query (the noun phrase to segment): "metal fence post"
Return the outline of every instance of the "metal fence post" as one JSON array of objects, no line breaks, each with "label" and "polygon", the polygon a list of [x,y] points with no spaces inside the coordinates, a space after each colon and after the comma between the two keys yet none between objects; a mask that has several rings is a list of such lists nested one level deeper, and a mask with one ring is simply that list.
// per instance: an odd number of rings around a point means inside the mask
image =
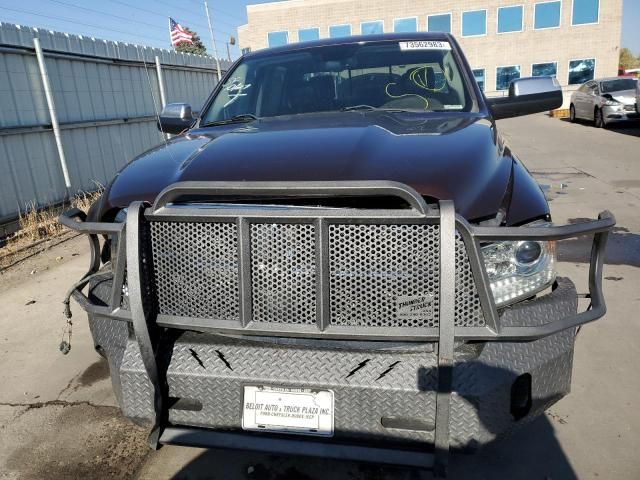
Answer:
[{"label": "metal fence post", "polygon": [[33,40],[42,81],[51,121],[59,158],[64,178],[66,188],[71,189],[71,184],[62,142],[54,101],[51,89],[41,46],[38,38],[34,38]]},{"label": "metal fence post", "polygon": [[166,97],[165,92],[164,81],[159,56],[155,56],[155,61],[158,81],[162,110],[166,105]]},{"label": "metal fence post", "polygon": [[[157,76],[161,105],[161,110],[163,110],[166,105],[166,97],[164,84],[164,80],[159,56],[155,56],[155,60]],[[164,139],[171,139],[172,135],[161,131],[161,135],[163,135]],[[158,122],[160,122],[159,115],[158,113]],[[155,97],[154,99],[154,109],[155,107]]]}]

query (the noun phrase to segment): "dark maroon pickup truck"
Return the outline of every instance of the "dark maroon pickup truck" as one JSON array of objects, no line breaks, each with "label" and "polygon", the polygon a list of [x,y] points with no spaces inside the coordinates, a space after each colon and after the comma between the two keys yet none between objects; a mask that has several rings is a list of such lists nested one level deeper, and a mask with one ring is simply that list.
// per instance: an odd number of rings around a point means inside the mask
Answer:
[{"label": "dark maroon pickup truck", "polygon": [[[615,218],[604,211],[597,220],[565,226],[553,225],[543,192],[500,135],[495,120],[558,108],[563,93],[552,77],[523,78],[512,81],[507,97],[485,98],[453,36],[421,33],[355,37],[296,44],[247,54],[237,61],[217,86],[196,119],[187,104],[167,104],[158,125],[173,138],[133,160],[119,172],[87,216],[74,209],[61,217],[62,223],[89,236],[93,254],[89,271],[70,292],[87,312],[97,351],[108,359],[116,397],[125,416],[150,426],[150,445],[165,443],[233,448],[437,468],[443,474],[449,450],[472,450],[530,420],[570,391],[574,342],[578,327],[606,313],[601,286],[603,248]],[[579,312],[576,288],[570,279],[556,275],[555,241],[593,234],[586,310]]]}]

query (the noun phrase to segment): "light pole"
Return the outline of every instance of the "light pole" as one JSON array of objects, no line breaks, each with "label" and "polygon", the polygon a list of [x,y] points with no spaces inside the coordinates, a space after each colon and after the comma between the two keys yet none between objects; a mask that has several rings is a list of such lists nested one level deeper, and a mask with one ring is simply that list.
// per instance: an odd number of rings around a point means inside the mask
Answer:
[{"label": "light pole", "polygon": [[234,36],[230,36],[229,40],[226,44],[227,50],[228,61],[231,62],[230,45],[234,45],[236,44],[236,40]]},{"label": "light pole", "polygon": [[221,79],[221,70],[215,38],[213,31],[211,19],[209,11],[208,6],[207,0],[204,0],[204,5],[208,22],[208,26],[213,46],[216,63],[217,71],[217,78],[219,82]]}]

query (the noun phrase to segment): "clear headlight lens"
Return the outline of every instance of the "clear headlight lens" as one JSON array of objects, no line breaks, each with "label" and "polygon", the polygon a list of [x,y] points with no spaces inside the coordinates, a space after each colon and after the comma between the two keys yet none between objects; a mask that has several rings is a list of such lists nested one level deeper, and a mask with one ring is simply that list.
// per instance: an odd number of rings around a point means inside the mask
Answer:
[{"label": "clear headlight lens", "polygon": [[616,106],[621,105],[621,103],[615,100],[609,99],[610,100],[605,100],[604,103],[605,106]]},{"label": "clear headlight lens", "polygon": [[[529,241],[504,241],[483,245],[482,251],[485,266],[496,306],[503,306],[524,299],[549,286],[555,279],[556,274],[555,267],[556,259],[555,242]],[[538,224],[529,226],[544,227],[550,224]]]}]

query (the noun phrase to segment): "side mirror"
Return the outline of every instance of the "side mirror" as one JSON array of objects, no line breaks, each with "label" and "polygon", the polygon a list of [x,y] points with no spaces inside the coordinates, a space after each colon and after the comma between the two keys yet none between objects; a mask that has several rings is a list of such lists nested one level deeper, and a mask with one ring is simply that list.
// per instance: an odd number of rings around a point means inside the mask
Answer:
[{"label": "side mirror", "polygon": [[513,80],[510,85],[508,97],[502,97],[486,99],[495,120],[520,116],[551,110],[558,108],[562,105],[563,101],[562,91],[555,77],[528,77]]},{"label": "side mirror", "polygon": [[162,132],[172,134],[178,134],[187,129],[194,123],[193,113],[190,105],[183,103],[172,103],[166,105],[160,114],[158,127]]}]

